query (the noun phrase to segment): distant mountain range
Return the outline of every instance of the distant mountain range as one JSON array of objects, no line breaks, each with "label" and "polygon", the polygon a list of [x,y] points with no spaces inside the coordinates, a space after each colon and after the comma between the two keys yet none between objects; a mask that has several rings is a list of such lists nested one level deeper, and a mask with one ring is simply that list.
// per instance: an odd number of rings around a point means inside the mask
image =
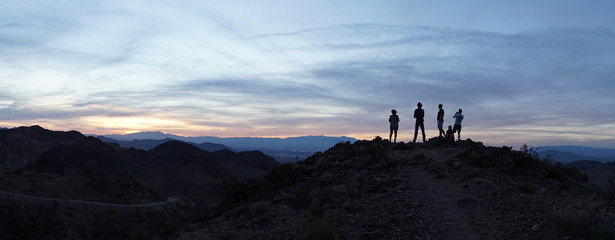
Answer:
[{"label": "distant mountain range", "polygon": [[[158,139],[137,139],[129,141],[115,139],[102,136],[97,136],[97,138],[104,142],[116,143],[125,148],[133,148],[145,150],[150,150],[164,143],[171,141],[178,141],[172,138]],[[211,152],[222,150],[232,150],[231,148],[221,144],[217,144],[213,143],[205,142],[199,144],[190,142],[185,143],[191,144],[198,147],[203,150]]]},{"label": "distant mountain range", "polygon": [[325,150],[340,142],[349,142],[354,143],[358,139],[344,136],[339,137],[321,136],[309,136],[282,138],[233,137],[231,138],[224,138],[207,136],[197,137],[186,137],[154,131],[156,132],[143,132],[128,134],[119,134],[96,136],[100,139],[106,142],[114,142],[119,144],[123,147],[133,147],[146,150],[154,147],[158,144],[168,141],[172,139],[187,142],[209,151],[207,148],[230,149],[237,151],[249,151],[258,150],[268,155],[273,157],[280,162],[288,162],[305,159],[316,152]]},{"label": "distant mountain range", "polygon": [[611,162],[615,162],[615,149],[607,148],[598,148],[579,146],[542,146],[537,149],[540,154],[540,158],[546,158],[550,157],[554,162],[560,162],[565,164],[576,161],[588,160],[600,162],[605,163]]},{"label": "distant mountain range", "polygon": [[207,146],[211,144],[192,144],[174,140],[166,141],[147,151],[133,148],[122,148],[119,144],[106,142],[91,136],[87,137],[76,131],[65,132],[48,130],[38,126],[21,127],[0,131],[0,164],[10,168],[42,173],[82,176],[88,175],[92,172],[102,173],[110,175],[131,175],[145,180],[163,189],[176,189],[170,184],[178,182],[190,183],[214,180],[218,181],[231,176],[241,180],[256,179],[265,175],[268,170],[280,164],[272,158],[258,151],[233,152],[222,146],[214,145],[223,149],[216,151],[203,151],[200,146]]}]

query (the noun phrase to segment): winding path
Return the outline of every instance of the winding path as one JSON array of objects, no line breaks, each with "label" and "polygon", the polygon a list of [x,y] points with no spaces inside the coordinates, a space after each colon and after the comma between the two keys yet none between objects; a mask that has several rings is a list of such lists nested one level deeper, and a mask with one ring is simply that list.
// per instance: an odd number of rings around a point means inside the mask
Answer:
[{"label": "winding path", "polygon": [[4,199],[13,200],[20,203],[30,205],[45,205],[53,207],[71,208],[106,211],[130,212],[140,210],[153,210],[166,212],[179,207],[183,204],[183,200],[169,197],[166,201],[157,202],[142,204],[120,204],[100,202],[80,200],[70,199],[62,199],[42,197],[13,193],[4,191],[0,191],[0,199]]}]

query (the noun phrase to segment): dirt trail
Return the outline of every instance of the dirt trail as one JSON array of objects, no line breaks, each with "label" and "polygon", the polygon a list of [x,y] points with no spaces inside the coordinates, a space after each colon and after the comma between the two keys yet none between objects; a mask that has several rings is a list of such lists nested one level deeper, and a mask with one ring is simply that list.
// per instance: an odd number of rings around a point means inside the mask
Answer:
[{"label": "dirt trail", "polygon": [[20,194],[3,191],[0,191],[0,198],[12,200],[25,204],[34,205],[49,205],[54,207],[77,208],[84,208],[101,210],[122,212],[133,211],[141,209],[151,209],[161,211],[165,211],[170,207],[174,207],[184,202],[180,199],[174,198],[168,198],[166,201],[142,204],[136,204],[132,205],[128,204],[119,204],[99,202],[71,199],[63,199],[40,197]]},{"label": "dirt trail", "polygon": [[[465,208],[474,203],[469,193],[462,191],[462,186],[451,181],[451,179],[437,179],[430,173],[422,169],[415,169],[412,173],[415,178],[417,186],[422,186],[423,190],[420,194],[419,200],[421,205],[424,206],[429,214],[423,216],[429,229],[435,236],[442,237],[446,237],[446,239],[464,239],[468,240],[475,239],[479,239],[476,233],[472,231],[471,213],[471,208]],[[447,236],[442,235],[446,233],[451,234]]]},{"label": "dirt trail", "polygon": [[403,175],[407,176],[407,187],[413,189],[411,193],[406,193],[413,200],[420,210],[419,214],[424,227],[423,231],[420,235],[426,239],[434,238],[453,239],[463,239],[465,240],[480,239],[480,233],[473,226],[473,221],[474,217],[477,213],[473,210],[477,203],[472,193],[453,177],[449,177],[444,169],[447,160],[453,159],[463,149],[456,149],[452,151],[431,151],[428,149],[414,149],[409,151],[403,151],[395,152],[393,158],[402,158],[413,159],[408,161],[414,163],[402,168]]}]

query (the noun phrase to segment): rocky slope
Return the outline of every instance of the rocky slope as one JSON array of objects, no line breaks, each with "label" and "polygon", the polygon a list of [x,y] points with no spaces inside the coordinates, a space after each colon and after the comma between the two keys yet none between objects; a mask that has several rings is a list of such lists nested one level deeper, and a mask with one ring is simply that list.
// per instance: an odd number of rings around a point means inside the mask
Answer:
[{"label": "rocky slope", "polygon": [[32,126],[30,127],[21,127],[10,129],[0,130],[0,164],[4,164],[12,168],[21,168],[37,160],[41,154],[51,149],[62,145],[66,145],[85,138],[85,136],[78,132],[74,131],[65,132],[59,131],[51,131],[38,126]]},{"label": "rocky slope", "polygon": [[[4,163],[9,169],[51,174],[88,177],[98,174],[107,175],[106,180],[115,179],[128,179],[120,176],[131,176],[154,186],[169,195],[180,196],[207,201],[213,200],[217,194],[216,186],[230,177],[242,180],[262,178],[272,167],[279,165],[274,159],[258,151],[243,152],[237,153],[227,150],[223,150],[211,153],[203,150],[192,144],[173,140],[167,141],[152,149],[147,151],[131,148],[123,148],[115,143],[105,143],[94,137],[87,137],[76,131],[66,132],[47,130],[37,126],[0,130],[0,164]],[[35,193],[43,193],[42,197],[51,197],[53,191],[35,191]],[[58,191],[65,188],[57,188],[58,194],[77,195],[73,192],[64,192]],[[10,175],[6,175],[4,179],[9,179]]]},{"label": "rocky slope", "polygon": [[[94,137],[86,137],[77,132],[67,132],[51,131],[36,126],[0,130],[0,235],[2,239],[168,239],[173,237],[181,225],[196,219],[202,219],[210,204],[219,199],[218,191],[222,182],[237,182],[236,178],[260,178],[265,175],[268,169],[280,164],[258,151],[241,153],[227,151],[218,154],[204,151],[191,144],[175,141],[168,141],[148,151],[121,147],[117,144],[105,143]],[[167,200],[173,195],[173,204],[157,205],[153,207],[144,207]],[[241,171],[228,171],[234,168]]]},{"label": "rocky slope", "polygon": [[135,165],[135,163],[112,147],[93,137],[84,137],[65,144],[56,146],[45,151],[37,158],[23,168],[24,170],[38,172],[58,174],[77,175],[86,175],[90,172],[95,172],[116,175],[126,174],[134,176],[140,175],[146,170]]},{"label": "rocky slope", "polygon": [[611,239],[615,238],[614,213],[615,191],[597,191],[586,186],[587,177],[574,169],[551,164],[506,147],[488,147],[470,140],[452,143],[433,138],[426,144],[392,144],[379,138],[370,141],[359,141],[354,144],[341,143],[323,153],[318,153],[299,163],[282,165],[271,170],[262,181],[226,187],[226,201],[205,220],[186,225],[179,239]]}]

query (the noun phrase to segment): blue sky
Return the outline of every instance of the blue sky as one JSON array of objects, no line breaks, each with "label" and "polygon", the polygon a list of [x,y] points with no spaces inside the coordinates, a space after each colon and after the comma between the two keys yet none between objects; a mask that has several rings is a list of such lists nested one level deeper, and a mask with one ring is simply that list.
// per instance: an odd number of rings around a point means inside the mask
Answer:
[{"label": "blue sky", "polygon": [[7,1],[0,2],[0,121],[0,126],[11,127],[36,124],[54,130],[75,130],[91,134],[130,133],[140,131],[158,131],[187,136],[252,137],[279,137],[313,135],[348,136],[367,139],[388,134],[388,116],[394,107],[401,117],[399,140],[408,141],[413,131],[412,111],[420,100],[426,110],[426,125],[428,138],[437,134],[435,118],[438,103],[444,104],[446,125],[452,124],[455,111],[462,107],[465,116],[462,137],[494,145],[519,146],[524,143],[536,146],[570,144],[615,148],[615,57],[615,22],[612,16],[614,1],[285,1]]}]

